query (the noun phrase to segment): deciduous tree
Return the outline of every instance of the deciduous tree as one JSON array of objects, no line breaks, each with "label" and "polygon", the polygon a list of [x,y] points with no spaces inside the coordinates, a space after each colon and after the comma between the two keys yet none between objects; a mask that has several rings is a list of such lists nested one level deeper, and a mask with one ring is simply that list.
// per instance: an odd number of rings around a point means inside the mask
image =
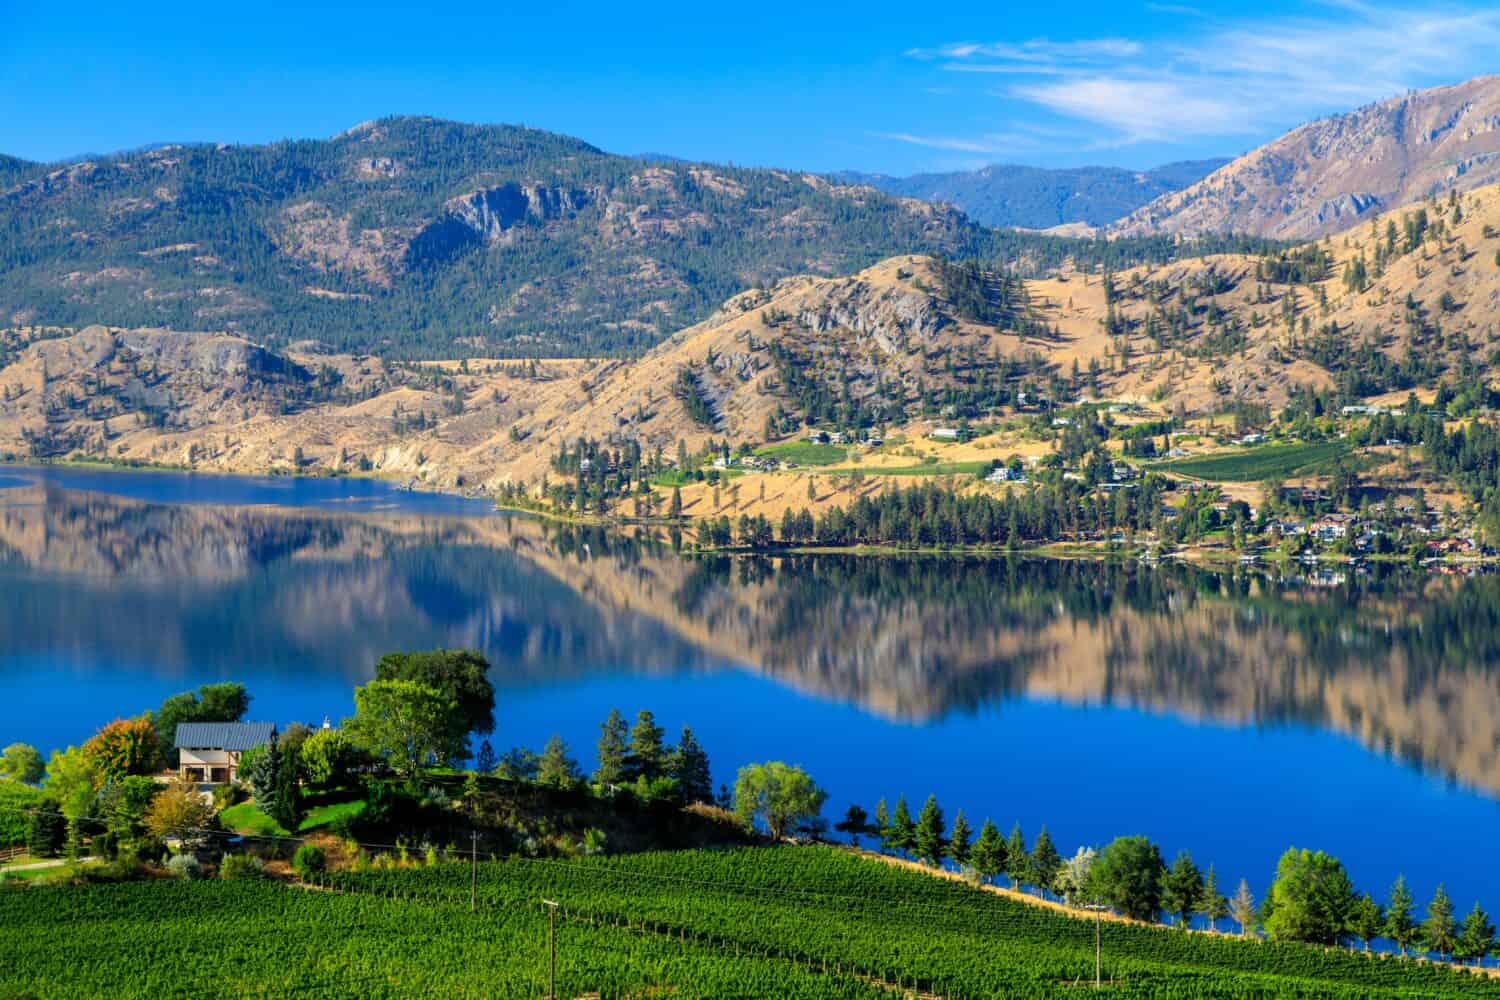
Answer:
[{"label": "deciduous tree", "polygon": [[742,766],[738,774],[734,795],[735,813],[748,828],[758,819],[763,822],[773,840],[781,840],[793,825],[815,819],[820,812],[827,796],[803,769],[777,761]]},{"label": "deciduous tree", "polygon": [[1276,875],[1262,907],[1262,922],[1269,938],[1281,941],[1300,941],[1329,945],[1336,944],[1347,931],[1355,900],[1353,887],[1340,861],[1324,852],[1289,848],[1279,860]]},{"label": "deciduous tree", "polygon": [[148,775],[155,771],[161,762],[160,745],[156,730],[148,716],[144,715],[131,719],[118,719],[102,727],[82,748],[100,776],[120,778],[130,775]]},{"label": "deciduous tree", "polygon": [[440,650],[388,653],[376,664],[376,679],[409,681],[437,690],[443,697],[456,705],[463,729],[460,735],[466,737],[471,732],[485,735],[494,732],[494,688],[488,677],[490,665],[477,650]]},{"label": "deciduous tree", "polygon": [[466,740],[468,721],[456,702],[433,687],[407,680],[376,680],[355,689],[356,714],[345,721],[344,727],[355,743],[374,756],[388,762],[398,773],[408,777],[415,775],[419,768],[434,762],[445,762],[466,757]]},{"label": "deciduous tree", "polygon": [[0,777],[27,784],[39,783],[45,773],[45,766],[42,757],[35,747],[24,743],[17,742],[8,745],[0,755]]},{"label": "deciduous tree", "polygon": [[213,814],[212,803],[190,783],[178,780],[168,785],[156,795],[145,815],[145,825],[151,834],[159,838],[174,836],[186,839],[194,837],[210,824]]},{"label": "deciduous tree", "polygon": [[1127,916],[1138,920],[1155,921],[1161,909],[1162,883],[1165,867],[1158,847],[1142,835],[1118,837],[1104,848],[1093,866],[1092,879],[1101,900]]}]

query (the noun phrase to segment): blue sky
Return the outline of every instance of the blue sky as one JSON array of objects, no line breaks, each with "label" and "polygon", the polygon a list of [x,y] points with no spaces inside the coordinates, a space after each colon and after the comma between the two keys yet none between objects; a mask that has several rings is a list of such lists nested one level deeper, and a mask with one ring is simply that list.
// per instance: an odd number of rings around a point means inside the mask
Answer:
[{"label": "blue sky", "polygon": [[1175,159],[1238,154],[1311,117],[1500,68],[1500,6],[1489,4],[1243,1],[1078,0],[1065,4],[869,3],[824,9],[814,4],[457,4],[442,8],[387,4],[149,4],[0,0],[0,151],[39,160],[168,141],[254,142],[333,134],[359,121],[392,113],[421,113],[472,121],[517,122],[576,135],[612,151],[668,153],[698,159],[823,170],[846,168],[902,173],[1004,162],[1059,166],[1099,163],[1143,167]]}]

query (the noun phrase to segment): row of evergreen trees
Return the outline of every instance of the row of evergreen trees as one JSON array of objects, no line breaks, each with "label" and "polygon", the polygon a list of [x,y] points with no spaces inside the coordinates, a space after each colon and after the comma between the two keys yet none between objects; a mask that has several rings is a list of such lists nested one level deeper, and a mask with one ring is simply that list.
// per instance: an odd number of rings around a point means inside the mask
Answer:
[{"label": "row of evergreen trees", "polygon": [[976,834],[961,809],[949,828],[935,796],[929,796],[914,819],[903,795],[891,810],[882,797],[872,817],[856,803],[834,827],[858,846],[862,836],[874,836],[880,851],[917,859],[935,867],[952,865],[986,884],[1004,875],[1013,888],[1056,894],[1071,905],[1106,905],[1129,917],[1154,923],[1164,915],[1183,929],[1199,916],[1216,932],[1222,919],[1232,916],[1243,935],[1262,932],[1270,939],[1341,945],[1359,941],[1367,952],[1380,939],[1388,940],[1404,955],[1419,950],[1462,961],[1481,961],[1496,949],[1496,927],[1478,902],[1460,922],[1448,892],[1439,884],[1419,921],[1415,901],[1402,876],[1396,879],[1384,904],[1356,890],[1340,862],[1328,854],[1291,848],[1281,857],[1269,892],[1258,906],[1244,878],[1231,898],[1223,894],[1214,866],[1202,871],[1186,850],[1179,853],[1168,867],[1158,846],[1141,836],[1120,836],[1100,851],[1086,846],[1064,859],[1044,826],[1029,848],[1019,823],[1005,837],[988,817]]}]

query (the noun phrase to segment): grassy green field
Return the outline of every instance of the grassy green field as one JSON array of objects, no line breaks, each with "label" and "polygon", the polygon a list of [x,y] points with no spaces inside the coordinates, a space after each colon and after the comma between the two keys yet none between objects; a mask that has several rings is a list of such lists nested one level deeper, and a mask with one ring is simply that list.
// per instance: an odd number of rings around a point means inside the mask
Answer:
[{"label": "grassy green field", "polygon": [[[1094,922],[831,848],[774,847],[565,860],[485,862],[478,866],[478,910],[469,912],[471,868],[461,863],[324,875],[321,893],[269,883],[160,881],[111,886],[41,888],[0,893],[0,925],[7,927],[7,961],[0,964],[0,996],[74,997],[285,996],[543,996],[547,924],[542,898],[558,902],[558,996],[856,998],[896,996],[898,983],[944,998],[1076,996],[1094,977]],[[1106,922],[1103,929],[1104,995],[1136,998],[1387,998],[1500,997],[1500,981],[1431,963],[1299,945],[1262,943],[1153,926]]]},{"label": "grassy green field", "polygon": [[[219,816],[224,827],[238,833],[262,836],[284,836],[289,832],[250,801],[224,809]],[[297,828],[301,832],[313,831],[331,824],[340,817],[354,818],[363,811],[366,803],[358,800],[314,807],[308,810]]]},{"label": "grassy green field", "polygon": [[847,459],[847,451],[843,446],[802,441],[788,441],[756,449],[755,454],[760,456],[803,466],[828,466]]},{"label": "grassy green field", "polygon": [[861,472],[866,475],[906,476],[976,475],[988,469],[991,463],[983,460],[975,461],[921,464],[906,466],[895,466],[847,467],[829,470],[836,474],[851,474],[855,472]]},{"label": "grassy green field", "polygon": [[1349,448],[1343,441],[1302,444],[1271,445],[1229,453],[1182,459],[1161,463],[1154,467],[1159,470],[1211,481],[1256,482],[1271,478],[1281,478],[1301,474],[1306,475],[1325,471],[1334,459],[1349,453]]}]

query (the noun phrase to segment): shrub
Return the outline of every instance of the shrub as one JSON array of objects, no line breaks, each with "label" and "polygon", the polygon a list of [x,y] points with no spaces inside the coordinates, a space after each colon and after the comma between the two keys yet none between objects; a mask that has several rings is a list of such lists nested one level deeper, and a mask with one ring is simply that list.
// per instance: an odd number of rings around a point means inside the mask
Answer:
[{"label": "shrub", "polygon": [[177,878],[189,881],[195,881],[203,878],[203,872],[201,864],[195,856],[187,853],[173,855],[168,861],[166,866],[168,871]]},{"label": "shrub", "polygon": [[66,841],[66,823],[59,810],[60,806],[55,801],[47,800],[37,804],[35,812],[30,815],[27,840],[29,852],[38,857],[57,857]]},{"label": "shrub", "polygon": [[301,879],[307,880],[310,876],[325,870],[327,866],[326,853],[319,845],[303,843],[295,853],[291,865]]},{"label": "shrub", "polygon": [[214,786],[212,790],[214,810],[218,812],[238,804],[246,799],[245,789],[238,785],[225,783]]},{"label": "shrub", "polygon": [[247,854],[225,855],[220,863],[219,872],[220,879],[233,880],[256,879],[264,877],[265,869],[265,863],[261,858]]}]

